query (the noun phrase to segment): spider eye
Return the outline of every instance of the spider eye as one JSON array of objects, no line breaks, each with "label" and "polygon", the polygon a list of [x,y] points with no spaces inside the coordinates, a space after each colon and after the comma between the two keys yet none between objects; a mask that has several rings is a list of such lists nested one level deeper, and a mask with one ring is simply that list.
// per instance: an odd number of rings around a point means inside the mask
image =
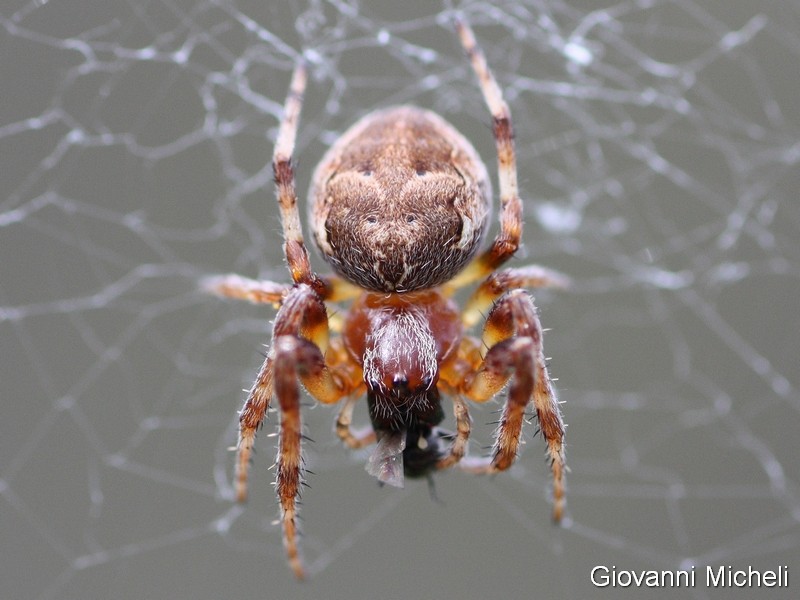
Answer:
[{"label": "spider eye", "polygon": [[405,375],[397,374],[393,376],[392,384],[394,389],[398,389],[403,390],[407,389],[409,382],[408,378]]}]

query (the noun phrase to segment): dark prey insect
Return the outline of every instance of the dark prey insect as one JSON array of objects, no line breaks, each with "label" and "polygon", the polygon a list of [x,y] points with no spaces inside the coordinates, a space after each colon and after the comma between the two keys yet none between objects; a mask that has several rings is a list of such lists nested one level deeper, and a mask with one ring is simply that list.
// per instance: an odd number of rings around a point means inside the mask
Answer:
[{"label": "dark prey insect", "polygon": [[[284,252],[293,279],[291,284],[251,280],[232,275],[208,279],[206,287],[218,295],[278,306],[270,349],[241,411],[236,467],[237,500],[246,499],[248,470],[257,431],[274,395],[280,408],[280,433],[276,481],[286,553],[297,578],[305,576],[297,541],[297,499],[303,475],[300,399],[302,387],[321,404],[344,402],[336,422],[337,434],[350,449],[377,444],[366,469],[384,483],[401,486],[405,477],[420,477],[456,465],[473,473],[493,473],[509,469],[517,456],[526,408],[532,403],[545,441],[553,478],[554,519],[560,521],[564,506],[564,424],[545,364],[541,327],[533,301],[523,288],[566,285],[566,277],[538,266],[496,270],[518,251],[523,223],[509,110],[468,25],[458,20],[455,27],[474,70],[492,117],[498,160],[501,229],[489,248],[479,253],[488,225],[493,195],[487,172],[472,144],[439,115],[410,105],[368,113],[333,144],[315,170],[310,191],[310,222],[316,246],[337,274],[323,277],[312,271],[299,220],[292,156],[306,81],[306,67],[299,63],[294,72],[274,153],[273,166],[284,236]],[[466,401],[486,402],[509,386],[490,457],[465,457],[471,424]],[[372,430],[364,434],[350,429],[354,405],[366,393]],[[451,399],[456,427],[452,434],[438,426],[444,418],[442,395]],[[452,297],[459,288],[479,282],[461,314]],[[351,303],[343,318],[329,318],[326,303]],[[486,315],[480,339],[465,334]],[[329,340],[329,328],[338,334]]]}]

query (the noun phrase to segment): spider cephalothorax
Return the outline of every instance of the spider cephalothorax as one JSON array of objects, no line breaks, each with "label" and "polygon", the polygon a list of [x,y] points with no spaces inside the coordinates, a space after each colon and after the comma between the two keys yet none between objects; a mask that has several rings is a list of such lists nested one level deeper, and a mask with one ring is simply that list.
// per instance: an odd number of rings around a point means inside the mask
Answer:
[{"label": "spider cephalothorax", "polygon": [[[433,469],[439,457],[432,428],[440,423],[444,417],[438,388],[440,364],[448,359],[460,342],[459,314],[454,303],[431,291],[397,295],[367,293],[354,303],[344,327],[343,340],[345,347],[356,362],[361,365],[371,423],[378,440],[378,444],[370,471],[382,481],[397,486],[403,485],[402,475],[421,476]],[[393,469],[382,469],[387,465],[393,465]]]},{"label": "spider cephalothorax", "polygon": [[[312,271],[301,229],[291,160],[306,81],[305,64],[295,69],[272,161],[284,234],[284,251],[292,278],[291,284],[249,280],[233,275],[208,279],[207,288],[223,296],[279,305],[270,348],[241,412],[237,463],[237,499],[246,499],[248,470],[256,434],[274,395],[281,411],[276,480],[286,551],[297,578],[304,575],[297,542],[297,499],[302,479],[300,394],[301,386],[320,403],[344,402],[336,422],[337,434],[350,449],[376,444],[366,469],[383,482],[401,486],[405,477],[421,477],[457,464],[474,473],[492,473],[508,469],[516,458],[526,409],[532,404],[545,442],[553,476],[554,518],[560,520],[564,505],[564,426],[543,358],[541,326],[532,299],[522,288],[565,285],[565,277],[536,265],[496,271],[518,250],[522,229],[522,204],[518,194],[510,113],[467,24],[455,23],[491,112],[498,157],[501,230],[487,250],[475,256],[484,237],[491,205],[491,189],[486,169],[471,144],[441,117],[420,108],[403,106],[370,113],[357,123],[332,146],[315,171],[310,193],[311,226],[317,247],[339,276],[319,276]],[[479,403],[494,398],[508,383],[508,392],[490,457],[465,457],[471,426],[465,398]],[[351,430],[354,404],[366,395],[371,427],[366,433]],[[327,303],[351,302],[343,319],[333,320],[335,336],[330,340]],[[451,297],[457,289],[481,281],[461,312]],[[451,400],[456,427],[452,434],[438,425],[445,419],[442,398]],[[486,315],[480,339],[466,334]]]}]

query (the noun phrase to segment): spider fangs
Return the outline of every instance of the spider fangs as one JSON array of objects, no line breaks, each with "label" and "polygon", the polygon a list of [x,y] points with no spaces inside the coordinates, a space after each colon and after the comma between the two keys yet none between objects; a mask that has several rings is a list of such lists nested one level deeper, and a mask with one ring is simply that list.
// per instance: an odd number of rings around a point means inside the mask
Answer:
[{"label": "spider fangs", "polygon": [[[314,173],[310,193],[310,220],[316,246],[338,275],[320,276],[312,271],[301,229],[291,160],[306,81],[304,63],[295,68],[274,153],[273,165],[284,236],[284,251],[292,278],[291,284],[252,280],[233,275],[209,278],[205,286],[217,295],[279,305],[270,349],[242,409],[236,467],[237,499],[246,499],[248,470],[256,434],[274,394],[281,412],[276,481],[285,546],[291,568],[299,579],[305,574],[297,542],[297,500],[302,480],[300,384],[320,403],[344,402],[336,422],[336,433],[350,449],[377,443],[366,469],[385,483],[402,486],[403,478],[423,476],[454,465],[475,473],[493,473],[509,469],[517,455],[526,408],[532,403],[546,444],[553,477],[554,519],[560,520],[564,506],[564,426],[542,352],[542,330],[533,301],[523,288],[567,285],[566,277],[537,265],[496,270],[518,250],[522,229],[522,203],[517,192],[516,166],[509,110],[468,25],[458,20],[455,26],[492,115],[498,162],[501,230],[487,250],[478,254],[491,209],[491,188],[485,167],[470,142],[438,115],[416,107],[404,106],[374,112],[361,119],[329,149]],[[465,399],[484,403],[509,385],[491,456],[483,458],[465,456],[471,425]],[[354,403],[366,393],[372,429],[365,433],[351,430]],[[330,340],[327,304],[353,301],[343,320],[331,320],[335,336]],[[456,427],[453,435],[441,428],[443,395],[451,398]],[[480,281],[461,314],[451,297],[456,290]],[[480,339],[465,334],[486,315]]]}]

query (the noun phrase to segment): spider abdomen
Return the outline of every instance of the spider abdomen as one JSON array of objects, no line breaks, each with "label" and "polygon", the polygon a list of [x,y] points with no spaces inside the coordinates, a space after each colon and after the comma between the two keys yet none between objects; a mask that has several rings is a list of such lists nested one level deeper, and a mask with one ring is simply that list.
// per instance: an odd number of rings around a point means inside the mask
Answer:
[{"label": "spider abdomen", "polygon": [[477,251],[484,236],[491,205],[491,191],[486,169],[472,145],[455,128],[433,112],[410,106],[401,106],[369,113],[347,131],[328,151],[315,171],[310,191],[312,228],[317,248],[340,275],[363,288],[387,292],[404,292],[434,287],[449,280],[465,266]]}]

